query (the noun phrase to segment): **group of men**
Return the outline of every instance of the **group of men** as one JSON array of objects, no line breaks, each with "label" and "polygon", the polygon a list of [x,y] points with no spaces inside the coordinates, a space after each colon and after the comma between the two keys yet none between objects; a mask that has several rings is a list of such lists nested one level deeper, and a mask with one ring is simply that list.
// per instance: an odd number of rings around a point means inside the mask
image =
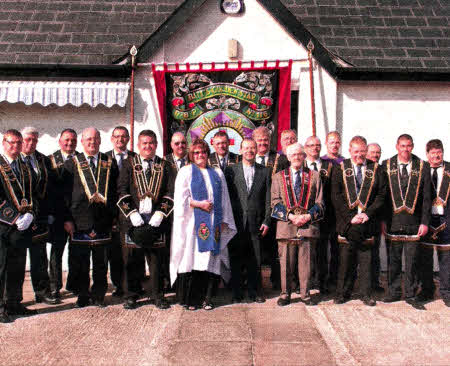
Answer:
[{"label": "group of men", "polygon": [[[250,301],[265,302],[260,268],[263,262],[270,264],[272,286],[281,290],[278,306],[290,304],[292,291],[298,292],[303,303],[314,304],[309,289],[316,287],[324,296],[335,290],[335,304],[349,300],[357,275],[363,303],[370,306],[376,305],[370,293],[382,290],[379,280],[379,249],[381,232],[385,234],[388,252],[388,290],[384,302],[401,300],[402,252],[405,256],[405,300],[414,305],[434,297],[433,248],[438,248],[440,268],[440,293],[446,305],[450,307],[450,229],[448,204],[450,165],[443,161],[443,146],[439,139],[427,143],[427,163],[412,155],[413,139],[407,134],[399,136],[396,147],[398,154],[379,165],[381,150],[378,144],[368,144],[362,136],[355,136],[349,144],[349,160],[340,156],[341,140],[339,132],[330,132],[326,138],[327,155],[320,157],[321,143],[315,135],[307,138],[304,146],[298,143],[296,131],[288,130],[281,133],[282,151],[276,152],[270,149],[271,134],[267,127],[257,127],[251,138],[242,140],[239,156],[229,151],[230,141],[225,131],[216,132],[212,142],[215,152],[209,156],[209,165],[224,170],[238,233],[228,245],[231,273],[232,303],[242,302],[245,282]],[[92,127],[83,130],[81,138],[82,152],[77,152],[77,133],[72,129],[62,130],[59,140],[60,149],[47,157],[36,150],[40,132],[29,126],[21,132],[11,129],[3,134],[3,153],[0,157],[0,322],[11,322],[10,315],[30,315],[36,313],[21,304],[27,251],[29,249],[31,278],[36,301],[53,305],[61,303],[63,251],[69,238],[69,268],[66,289],[78,296],[76,306],[82,307],[92,304],[104,307],[109,263],[111,280],[115,288],[113,296],[124,297],[124,308],[134,309],[140,296],[144,294],[142,281],[146,273],[146,260],[150,271],[150,297],[159,309],[169,308],[163,290],[169,286],[170,231],[174,184],[178,170],[189,163],[186,138],[182,132],[173,133],[170,144],[172,152],[163,158],[156,156],[157,138],[153,131],[145,130],[138,135],[137,153],[127,150],[130,135],[125,127],[117,126],[111,136],[113,150],[100,153],[100,132]],[[52,243],[49,259],[46,250],[46,242]],[[90,275],[92,257],[92,286]]]}]

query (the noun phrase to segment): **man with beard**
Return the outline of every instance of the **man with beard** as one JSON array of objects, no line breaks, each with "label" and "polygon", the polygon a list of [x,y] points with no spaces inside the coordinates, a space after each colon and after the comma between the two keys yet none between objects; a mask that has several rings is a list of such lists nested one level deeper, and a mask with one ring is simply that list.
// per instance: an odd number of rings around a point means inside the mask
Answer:
[{"label": "man with beard", "polygon": [[[104,297],[107,289],[107,274],[106,245],[111,242],[112,223],[116,214],[118,166],[115,160],[105,154],[99,152],[101,141],[100,133],[95,127],[89,127],[83,131],[81,141],[83,151],[64,163],[64,190],[66,209],[64,227],[70,236],[70,241],[73,259],[79,268],[76,286],[78,293],[76,307],[86,307],[92,299],[93,304],[99,307],[105,307]],[[93,268],[93,282],[90,289],[90,268],[91,256]]]},{"label": "man with beard", "polygon": [[[64,251],[68,236],[67,232],[64,229],[64,203],[63,178],[64,162],[71,159],[76,154],[77,138],[77,133],[72,128],[66,128],[61,133],[58,142],[60,149],[48,156],[51,162],[51,168],[55,182],[54,222],[49,225],[49,241],[52,245],[51,248],[49,272],[51,293],[52,297],[61,300],[60,291],[63,285],[62,280],[62,260]],[[71,246],[69,246],[68,265],[68,272],[66,285],[66,289],[71,292],[77,293],[75,284],[77,283],[78,268],[71,254]]]},{"label": "man with beard", "polygon": [[402,290],[402,253],[404,253],[405,261],[404,276],[405,274],[404,287],[405,301],[415,307],[421,298],[415,298],[417,287],[417,255],[419,245],[427,233],[430,220],[431,206],[431,193],[430,168],[420,159],[411,153],[414,147],[413,138],[407,134],[403,134],[398,137],[396,147],[398,154],[385,161],[383,165],[387,175],[388,183],[386,222],[385,234],[388,247],[389,279],[389,294],[384,298],[383,302],[393,302],[401,300]]},{"label": "man with beard", "polygon": [[233,153],[229,151],[229,147],[230,143],[227,133],[224,131],[218,131],[213,138],[212,144],[216,153],[210,154],[208,164],[212,167],[219,167],[223,171],[225,171],[226,167],[234,164],[238,163],[239,159],[239,155]]}]

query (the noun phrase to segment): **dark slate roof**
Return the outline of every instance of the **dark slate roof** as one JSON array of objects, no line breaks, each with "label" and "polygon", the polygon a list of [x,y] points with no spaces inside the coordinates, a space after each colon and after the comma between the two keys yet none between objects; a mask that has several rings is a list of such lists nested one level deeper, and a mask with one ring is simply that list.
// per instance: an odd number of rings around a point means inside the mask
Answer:
[{"label": "dark slate roof", "polygon": [[375,69],[408,69],[450,72],[450,0],[280,0],[295,16],[322,44],[325,48],[355,67]]},{"label": "dark slate roof", "polygon": [[157,29],[184,0],[104,0],[0,0],[0,63],[7,64],[49,64],[108,65],[126,53],[131,45],[141,45],[147,37]]}]

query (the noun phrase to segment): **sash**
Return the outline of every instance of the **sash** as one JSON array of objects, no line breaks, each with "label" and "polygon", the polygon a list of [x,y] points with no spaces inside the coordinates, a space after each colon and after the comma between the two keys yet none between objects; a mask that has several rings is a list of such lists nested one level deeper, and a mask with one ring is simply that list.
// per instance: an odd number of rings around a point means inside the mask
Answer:
[{"label": "sash", "polygon": [[147,180],[140,155],[136,154],[130,161],[133,168],[133,178],[134,184],[138,192],[138,199],[141,200],[148,196],[153,200],[157,200],[161,186],[165,161],[156,156],[154,157],[152,166],[151,177]]},{"label": "sash", "polygon": [[49,156],[51,163],[52,168],[55,170],[59,178],[60,177],[61,177],[62,172],[62,168],[64,165],[64,158],[60,149]]},{"label": "sash", "polygon": [[363,212],[366,209],[375,180],[375,176],[378,164],[374,162],[373,169],[374,170],[370,169],[372,164],[367,164],[362,182],[359,193],[357,193],[356,182],[356,178],[354,172],[353,166],[351,159],[347,159],[341,162],[341,167],[343,174],[343,180],[346,192],[347,201],[349,209],[353,209],[356,207],[360,207]]},{"label": "sash", "polygon": [[46,195],[47,191],[48,177],[48,173],[44,158],[44,155],[36,154],[35,153],[36,162],[37,160],[37,165],[39,172],[39,177],[37,186],[37,190],[38,198],[40,199],[44,199]]},{"label": "sash", "polygon": [[[207,168],[210,180],[213,190],[214,203],[213,207],[214,219],[212,223],[211,214],[198,208],[194,208],[195,229],[198,241],[198,248],[200,252],[212,251],[213,256],[220,253],[220,227],[222,220],[223,213],[222,210],[222,182],[218,174],[211,168]],[[195,200],[200,201],[208,199],[208,194],[203,175],[199,168],[194,164],[192,164],[192,175],[191,184],[192,198]],[[213,231],[214,235],[210,235]]]},{"label": "sash", "polygon": [[400,172],[398,166],[397,156],[394,156],[387,161],[387,171],[394,213],[395,214],[405,211],[410,214],[414,213],[419,191],[421,178],[423,169],[423,161],[413,155],[412,162],[411,172],[409,175],[408,185],[405,197],[403,197],[400,182]]},{"label": "sash", "polygon": [[315,199],[315,197],[311,197],[311,170],[303,168],[302,175],[302,182],[299,200],[297,201],[294,190],[294,186],[290,168],[286,168],[282,174],[284,195],[283,200],[287,208],[288,214],[292,213],[295,215],[306,214],[308,210],[308,206],[310,205],[310,199]]},{"label": "sash", "polygon": [[450,163],[446,162],[444,162],[443,176],[442,179],[439,191],[436,198],[433,201],[433,206],[439,206],[446,207],[448,200],[448,199],[450,192]]},{"label": "sash", "polygon": [[96,172],[96,179],[84,154],[80,153],[73,158],[78,170],[79,175],[87,197],[90,203],[94,202],[98,203],[102,203],[106,205],[111,167],[113,158],[101,153],[100,152]]},{"label": "sash", "polygon": [[20,162],[19,167],[21,171],[22,178],[20,183],[10,165],[4,157],[0,154],[0,172],[3,178],[3,180],[10,198],[17,210],[21,213],[31,212],[33,207],[32,192],[32,185],[31,174],[26,164]]},{"label": "sash", "polygon": [[319,172],[320,176],[322,179],[323,180],[329,179],[331,174],[332,164],[330,161],[322,160],[321,161],[321,168]]}]

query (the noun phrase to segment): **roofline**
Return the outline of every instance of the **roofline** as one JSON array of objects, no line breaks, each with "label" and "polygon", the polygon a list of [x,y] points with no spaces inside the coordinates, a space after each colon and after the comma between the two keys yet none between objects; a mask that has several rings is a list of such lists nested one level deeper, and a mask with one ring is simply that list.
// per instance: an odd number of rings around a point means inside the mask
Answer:
[{"label": "roofline", "polygon": [[131,74],[131,65],[82,65],[60,64],[0,64],[0,74],[2,79],[35,78],[47,78],[51,77],[58,78],[84,78],[110,79],[114,80],[121,79],[127,79]]},{"label": "roofline", "polygon": [[386,68],[382,69],[366,68],[353,68],[355,67],[343,68],[341,67],[336,69],[334,77],[339,81],[404,81],[427,82],[450,82],[450,71],[446,70],[445,71],[433,70],[426,71],[422,69],[408,69]]},{"label": "roofline", "polygon": [[[162,46],[163,42],[175,33],[189,18],[196,10],[206,2],[206,0],[185,0],[180,6],[176,8],[174,12],[170,15],[168,19],[139,46],[136,63],[142,63],[142,59],[147,60],[158,49]],[[128,53],[113,62],[115,64],[120,63],[127,59],[130,55]]]}]

